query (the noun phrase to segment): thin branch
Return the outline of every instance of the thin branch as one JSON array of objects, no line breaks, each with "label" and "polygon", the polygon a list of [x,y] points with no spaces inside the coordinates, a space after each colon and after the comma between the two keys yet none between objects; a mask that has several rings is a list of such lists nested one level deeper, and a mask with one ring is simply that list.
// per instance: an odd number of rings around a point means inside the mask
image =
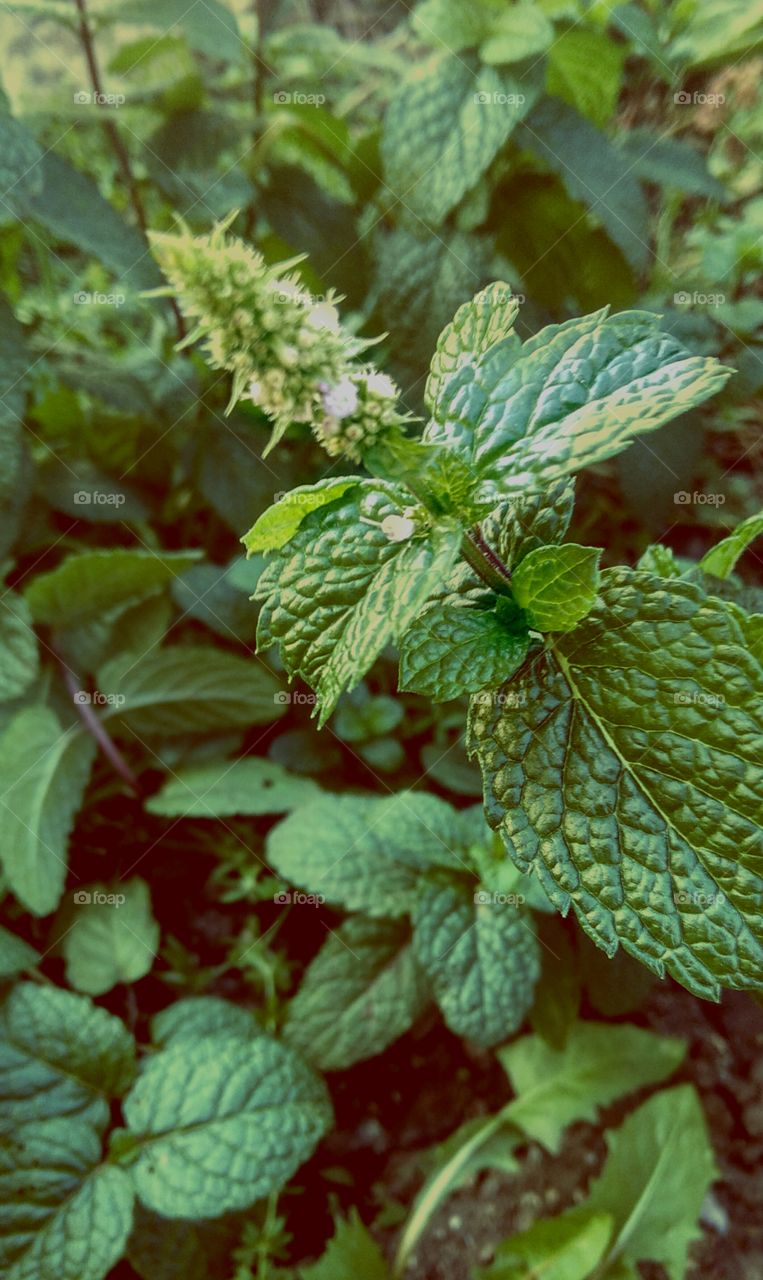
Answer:
[{"label": "thin branch", "polygon": [[87,731],[93,736],[102,752],[135,795],[139,794],[138,780],[89,702],[82,700],[82,691],[74,674],[68,667],[60,656],[56,655],[60,663],[64,680],[73,702]]},{"label": "thin branch", "polygon": [[468,563],[489,587],[500,594],[506,594],[510,588],[511,572],[485,540],[478,524],[464,535],[461,547],[462,554]]}]

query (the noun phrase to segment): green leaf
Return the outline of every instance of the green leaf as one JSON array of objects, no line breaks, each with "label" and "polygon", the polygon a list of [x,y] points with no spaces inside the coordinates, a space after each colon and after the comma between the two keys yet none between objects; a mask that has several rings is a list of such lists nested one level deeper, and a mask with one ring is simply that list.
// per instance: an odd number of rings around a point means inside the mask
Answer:
[{"label": "green leaf", "polygon": [[517,131],[516,141],[533,153],[547,169],[559,176],[570,196],[586,205],[600,222],[635,272],[642,272],[647,268],[650,258],[650,235],[647,204],[638,181],[632,171],[631,161],[593,124],[562,101],[544,97],[527,120]]},{"label": "green leaf", "polygon": [[[249,646],[256,634],[256,611],[246,597],[230,580],[232,565],[224,567],[214,563],[207,562],[194,565],[181,576],[174,579],[171,585],[172,598],[182,614],[182,620],[193,618],[227,641],[238,642]],[[253,570],[257,567],[254,561],[251,566]]]},{"label": "green leaf", "polygon": [[493,65],[504,65],[539,56],[553,46],[554,36],[553,26],[542,9],[529,0],[520,0],[502,12],[491,33],[480,48],[480,56],[484,62]]},{"label": "green leaf", "polygon": [[331,1109],[324,1083],[287,1047],[264,1036],[251,1040],[219,1033],[196,1042],[181,1039],[151,1058],[123,1103],[123,1110],[131,1139],[138,1144],[129,1166],[136,1193],[147,1207],[169,1218],[215,1217],[229,1210],[245,1208],[283,1186],[312,1152],[331,1124]]},{"label": "green leaf", "polygon": [[637,562],[636,568],[663,578],[682,577],[683,572],[674,552],[670,548],[658,543],[648,546]]},{"label": "green leaf", "polygon": [[43,1124],[21,1126],[6,1147],[0,1150],[0,1267],[6,1280],[103,1280],[122,1257],[132,1224],[133,1192],[125,1172],[100,1163],[100,1141],[91,1126],[54,1119]]},{"label": "green leaf", "polygon": [[4,979],[15,976],[20,973],[36,967],[41,958],[39,953],[22,939],[0,926],[0,978]]},{"label": "green leaf", "polygon": [[120,1020],[83,997],[56,988],[21,982],[10,994],[0,1013],[0,1107],[4,1112],[3,1128],[54,1118],[82,1118],[99,1127],[106,1125],[109,1113],[106,1097],[121,1095],[129,1085],[135,1072],[135,1046],[132,1038]]},{"label": "green leaf", "polygon": [[436,703],[502,683],[521,665],[528,651],[530,640],[526,627],[519,620],[513,630],[491,610],[471,609],[462,602],[451,603],[434,603],[424,609],[403,636],[400,647],[400,689],[413,691],[428,696]]},{"label": "green leaf", "polygon": [[763,43],[763,24],[758,7],[747,4],[744,0],[718,0],[712,7],[697,6],[688,11],[687,20],[671,44],[670,57],[679,63],[693,67],[737,60],[750,55]]},{"label": "green leaf", "polygon": [[604,32],[575,26],[561,33],[549,46],[546,87],[548,92],[566,102],[601,128],[608,123],[617,106],[622,82],[624,62],[628,51],[625,43],[617,42]]},{"label": "green leaf", "polygon": [[608,1025],[592,1022],[576,1023],[562,1050],[553,1049],[540,1036],[526,1036],[500,1051],[499,1057],[518,1097],[504,1109],[505,1116],[525,1134],[555,1153],[559,1150],[564,1129],[576,1121],[595,1121],[598,1108],[645,1086],[662,1081],[675,1071],[684,1057],[686,1046],[681,1040],[656,1035],[630,1024]]},{"label": "green leaf", "polygon": [[540,970],[539,950],[529,910],[477,888],[475,882],[451,879],[443,884],[434,879],[422,881],[413,913],[414,948],[417,959],[431,980],[434,996],[451,1031],[486,1049],[503,1042],[520,1027],[531,1005]]},{"label": "green leaf", "polygon": [[726,199],[726,190],[723,184],[708,172],[706,155],[688,140],[661,136],[652,130],[635,128],[626,130],[618,141],[621,153],[631,163],[633,172],[639,179],[657,184],[667,191],[676,191],[722,201]]},{"label": "green leaf", "polygon": [[437,415],[425,432],[425,440],[451,447],[466,461],[479,481],[476,498],[494,505],[507,495],[538,491],[589,465],[621,452],[636,436],[652,431],[720,389],[729,374],[716,360],[689,354],[678,341],[659,330],[657,315],[632,311],[610,315],[604,310],[545,329],[523,344],[519,355],[505,352],[501,343],[476,362],[464,365],[448,382]]},{"label": "green leaf", "polygon": [[520,563],[512,576],[512,593],[517,603],[526,611],[530,625],[541,632],[563,632],[572,630],[587,614],[595,602],[599,581],[599,561],[602,553],[600,549],[570,543],[557,546],[542,547],[530,552]]},{"label": "green leaf", "polygon": [[462,365],[487,353],[500,341],[504,351],[517,353],[521,347],[520,338],[514,333],[514,325],[519,309],[519,303],[508,284],[497,280],[461,306],[440,334],[432,360],[425,390],[425,400],[430,411],[437,417],[437,407],[448,380]]},{"label": "green leaf", "polygon": [[[523,871],[533,866],[552,903],[565,912],[571,902],[585,931],[611,956],[619,944],[661,977],[666,971],[698,995],[716,999],[720,985],[747,988],[761,984],[763,953],[757,934],[762,885],[755,861],[761,826],[758,745],[760,740],[763,675],[760,658],[748,651],[744,629],[731,609],[690,582],[621,569],[604,571],[600,598],[582,625],[549,647],[494,699],[473,700],[470,740],[482,766],[488,821],[501,831],[512,859]],[[512,705],[499,701],[510,689],[516,696]]]},{"label": "green leaf", "polygon": [[306,516],[341,497],[363,480],[359,478],[329,478],[311,486],[301,486],[292,490],[264,512],[249,531],[241,540],[249,555],[258,552],[266,552],[278,549],[285,545],[299,528]]},{"label": "green leaf", "polygon": [[36,576],[26,590],[24,596],[34,621],[61,628],[99,620],[109,610],[139,601],[161,591],[199,559],[200,552],[158,552],[119,548],[110,550],[88,550],[71,555],[54,570]]},{"label": "green leaf", "polygon": [[407,927],[391,920],[370,920],[354,916],[332,931],[306,972],[299,990],[289,1005],[283,1032],[288,1041],[316,1066],[325,1071],[339,1070],[380,1053],[410,1027],[432,999],[427,983],[415,960]]},{"label": "green leaf", "polygon": [[197,10],[195,5],[188,6],[183,0],[126,0],[113,8],[114,17],[119,24],[134,24],[140,27],[154,27],[164,32],[180,28],[187,38],[191,48],[208,57],[229,63],[240,62],[249,51],[249,47],[240,35],[235,15],[227,5],[217,0],[204,0],[204,10]]},{"label": "green leaf", "polygon": [[0,167],[0,182],[7,204],[14,210],[23,203],[25,197],[31,196],[39,192],[42,186],[40,163],[43,157],[43,150],[26,126],[12,117],[4,106],[0,110],[0,152],[2,156]]},{"label": "green leaf", "polygon": [[576,1212],[547,1219],[538,1219],[530,1228],[499,1245],[491,1266],[475,1271],[476,1280],[557,1280],[588,1280],[603,1257],[612,1234],[613,1221],[610,1216],[589,1211],[587,1207]]},{"label": "green leaf", "polygon": [[240,814],[256,816],[290,811],[313,800],[321,794],[320,788],[312,780],[292,774],[277,764],[258,756],[232,760],[213,761],[175,771],[158,792],[147,801],[145,807],[148,812],[167,817],[220,818]]},{"label": "green leaf", "polygon": [[441,47],[455,54],[463,49],[476,47],[489,32],[500,10],[499,0],[480,0],[466,7],[457,0],[421,0],[411,15],[412,26],[419,36],[434,47]]},{"label": "green leaf", "polygon": [[386,644],[400,636],[455,562],[460,544],[460,531],[445,525],[427,533],[415,531],[406,541],[391,540],[388,525],[407,519],[405,499],[395,487],[375,480],[353,488],[336,502],[307,516],[284,551],[271,558],[257,585],[256,596],[263,601],[258,628],[258,644],[261,650],[277,644],[289,676],[300,675],[316,690],[320,707],[320,724],[325,723],[343,691],[359,682]]},{"label": "green leaf", "polygon": [[529,1018],[532,1029],[553,1049],[562,1049],[578,1017],[581,998],[581,986],[577,956],[559,916],[541,919],[537,925],[541,950],[541,972]]},{"label": "green leaf", "polygon": [[637,1264],[644,1260],[662,1264],[672,1280],[682,1280],[686,1273],[688,1246],[702,1235],[698,1222],[701,1207],[711,1182],[718,1176],[699,1098],[691,1085],[685,1084],[656,1094],[625,1119],[620,1129],[606,1133],[609,1153],[602,1175],[591,1186],[587,1207],[591,1212],[611,1215],[615,1224],[615,1235],[607,1255],[604,1274],[637,1280],[641,1274]]},{"label": "green leaf", "polygon": [[421,871],[436,866],[469,871],[466,853],[470,844],[463,820],[448,804],[436,797],[417,792],[404,792],[385,799],[346,795],[325,795],[294,812],[270,831],[266,844],[267,861],[286,879],[350,911],[361,911],[370,916],[389,917],[406,914],[413,904]]},{"label": "green leaf", "polygon": [[285,713],[285,695],[276,678],[260,663],[214,647],[193,644],[156,649],[147,655],[126,654],[115,658],[98,673],[99,690],[108,699],[103,718],[118,719],[119,726],[137,735],[173,735],[208,732],[271,723]]},{"label": "green leaf", "polygon": [[698,567],[706,573],[722,579],[727,579],[733,571],[739,558],[753,541],[763,534],[763,512],[748,517],[738,524],[731,535],[724,539],[709,551],[700,561]]},{"label": "green leaf", "polygon": [[[112,891],[105,886],[92,885],[76,894],[77,908],[73,926],[64,936],[63,945],[68,983],[80,991],[95,996],[103,995],[119,983],[134,983],[151,971],[159,946],[159,927],[152,914],[149,886],[141,878],[135,878],[118,884],[118,891]],[[92,901],[82,901],[85,892]],[[123,901],[108,901],[115,898]]]},{"label": "green leaf", "polygon": [[352,1208],[347,1219],[337,1219],[334,1234],[318,1262],[299,1270],[300,1280],[360,1280],[388,1280],[388,1271],[385,1259],[373,1237],[363,1223],[356,1209]]},{"label": "green leaf", "polygon": [[390,101],[384,121],[381,148],[387,185],[412,213],[437,228],[467,192],[477,183],[536,96],[525,81],[481,64],[475,55],[454,55],[437,56],[414,70]]},{"label": "green leaf", "polygon": [[237,1035],[246,1040],[262,1033],[262,1029],[250,1009],[215,996],[195,996],[177,1000],[152,1019],[152,1039],[158,1047],[163,1048],[182,1040],[199,1041],[211,1035]]},{"label": "green leaf", "polygon": [[67,843],[88,779],[95,752],[95,741],[77,729],[63,731],[54,713],[45,706],[37,705],[22,709],[9,724],[0,738],[0,776],[3,792],[0,802],[0,857],[11,890],[27,909],[36,915],[44,916],[54,910],[60,900],[67,874]]},{"label": "green leaf", "polygon": [[29,610],[23,598],[7,590],[0,601],[0,701],[6,701],[22,695],[37,677],[39,666],[38,646]]}]

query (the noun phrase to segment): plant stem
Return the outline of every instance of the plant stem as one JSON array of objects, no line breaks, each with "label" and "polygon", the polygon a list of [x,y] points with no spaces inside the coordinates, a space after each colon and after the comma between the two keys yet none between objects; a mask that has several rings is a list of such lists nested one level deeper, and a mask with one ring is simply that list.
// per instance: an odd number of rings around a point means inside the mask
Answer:
[{"label": "plant stem", "polygon": [[465,534],[462,542],[461,551],[466,560],[488,586],[499,594],[506,594],[510,591],[511,574],[509,569],[487,543],[482,535],[481,528],[477,525]]},{"label": "plant stem", "polygon": [[98,716],[93,710],[91,705],[80,700],[81,690],[75,675],[57,654],[62,670],[64,681],[85,727],[93,736],[104,755],[111,763],[116,771],[134,793],[138,794],[139,789],[137,779]]}]

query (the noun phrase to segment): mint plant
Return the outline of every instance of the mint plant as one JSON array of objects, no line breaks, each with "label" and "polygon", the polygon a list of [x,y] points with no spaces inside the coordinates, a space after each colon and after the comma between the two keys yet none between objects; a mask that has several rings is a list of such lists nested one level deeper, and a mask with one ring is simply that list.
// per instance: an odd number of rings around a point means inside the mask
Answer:
[{"label": "mint plant", "polygon": [[[647,568],[599,567],[600,550],[563,542],[572,512],[572,477],[583,468],[607,459],[721,389],[730,372],[712,358],[691,354],[647,312],[597,313],[549,327],[522,343],[515,328],[519,305],[506,284],[495,283],[460,308],[437,342],[425,393],[430,418],[419,439],[407,434],[401,416],[345,439],[356,410],[337,411],[333,453],[361,459],[370,475],[333,476],[293,491],[263,514],[243,539],[248,552],[269,557],[254,594],[261,604],[257,636],[261,652],[275,647],[290,678],[302,677],[315,691],[321,725],[390,642],[401,650],[401,687],[438,699],[471,694],[468,741],[483,773],[486,816],[520,871],[532,871],[557,910],[573,908],[585,932],[611,956],[621,946],[660,976],[669,973],[696,994],[717,999],[721,986],[754,989],[762,982],[756,853],[760,838],[760,791],[755,788],[760,721],[753,693],[762,689],[758,617],[720,595],[715,576],[731,551],[716,549],[705,567],[654,572],[658,552]],[[238,290],[259,288],[257,267],[231,291],[229,261],[238,255],[214,233],[193,257],[185,236],[160,242],[181,307],[198,315],[193,290],[202,261],[207,295],[220,284],[223,312],[206,307],[201,331],[234,332]],[[315,413],[342,384],[323,392],[323,372],[313,386]],[[302,376],[285,361],[280,368],[284,387]]]}]

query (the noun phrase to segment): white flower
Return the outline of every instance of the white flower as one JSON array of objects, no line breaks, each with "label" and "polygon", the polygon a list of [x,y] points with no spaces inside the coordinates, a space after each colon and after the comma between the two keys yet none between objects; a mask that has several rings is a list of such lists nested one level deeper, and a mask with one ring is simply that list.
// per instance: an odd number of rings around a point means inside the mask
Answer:
[{"label": "white flower", "polygon": [[306,323],[315,329],[324,329],[337,334],[340,330],[340,317],[335,305],[325,302],[315,304],[306,315]]},{"label": "white flower", "polygon": [[381,529],[389,541],[394,542],[406,541],[412,536],[415,530],[415,522],[409,517],[389,514],[381,522]]},{"label": "white flower", "polygon": [[358,408],[358,392],[356,384],[350,376],[344,376],[334,387],[330,387],[325,383],[321,385],[322,399],[326,413],[333,417],[340,419],[350,416]]},{"label": "white flower", "polygon": [[259,379],[255,377],[250,381],[248,391],[250,399],[255,405],[259,405],[261,403],[263,394],[263,388]]},{"label": "white flower", "polygon": [[396,399],[398,394],[397,388],[394,382],[388,375],[378,372],[372,372],[366,379],[366,385],[367,391],[383,398],[389,398]]}]

